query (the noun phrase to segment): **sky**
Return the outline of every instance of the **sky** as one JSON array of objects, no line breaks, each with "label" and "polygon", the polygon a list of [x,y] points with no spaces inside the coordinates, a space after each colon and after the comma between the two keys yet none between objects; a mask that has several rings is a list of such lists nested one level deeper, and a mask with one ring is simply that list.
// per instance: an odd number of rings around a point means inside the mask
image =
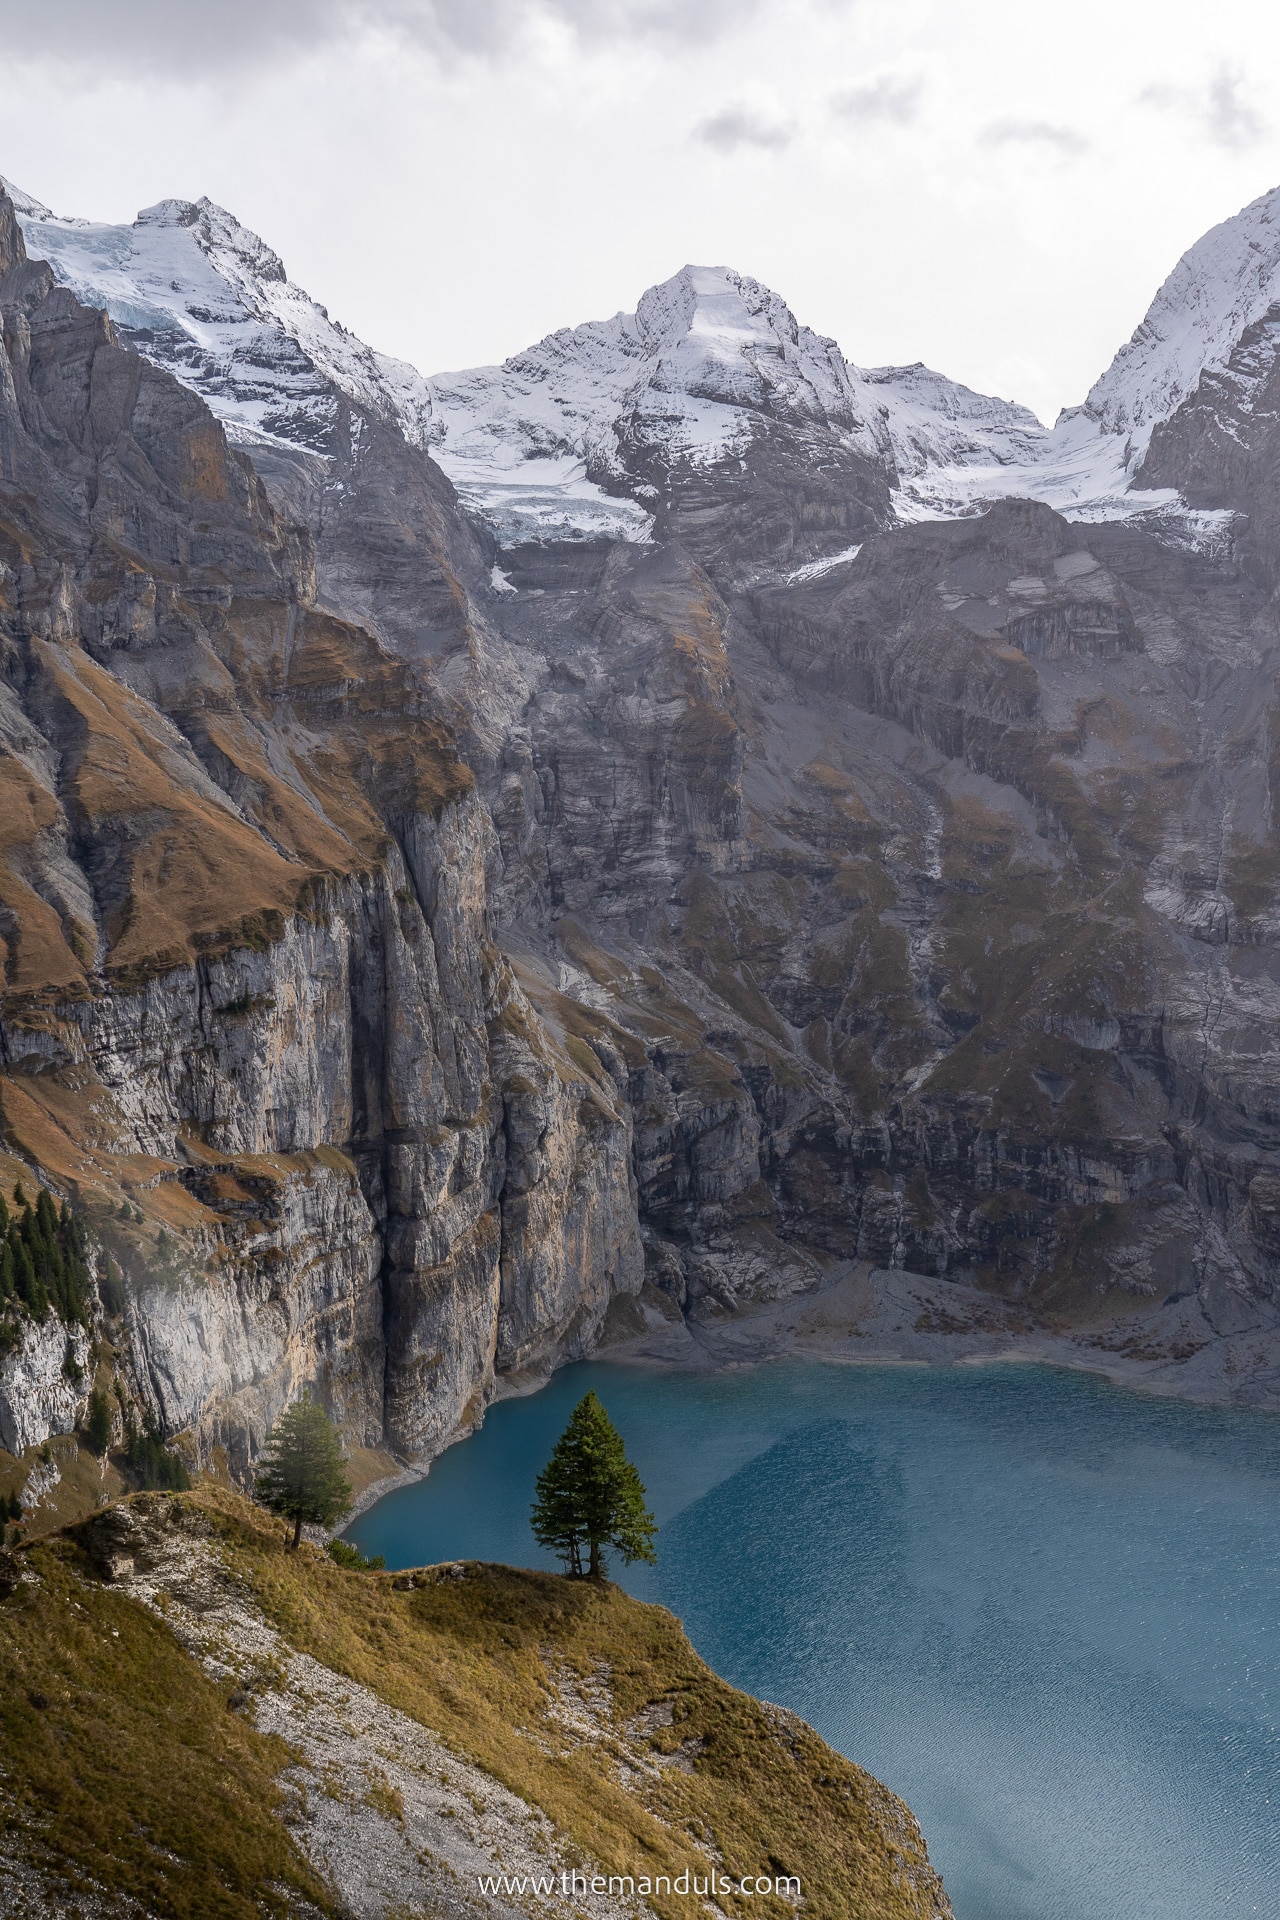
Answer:
[{"label": "sky", "polygon": [[1023,401],[1047,420],[1084,397],[1181,253],[1206,229],[1280,181],[1280,8],[1254,0],[1160,0],[456,0],[0,0],[0,172],[63,214],[120,222],[160,199],[210,196],[267,239],[295,279],[365,340],[430,372],[501,360],[555,328],[633,308],[644,289],[688,263],[729,265],[774,287],[798,316],[863,366],[921,360],[980,390]]}]

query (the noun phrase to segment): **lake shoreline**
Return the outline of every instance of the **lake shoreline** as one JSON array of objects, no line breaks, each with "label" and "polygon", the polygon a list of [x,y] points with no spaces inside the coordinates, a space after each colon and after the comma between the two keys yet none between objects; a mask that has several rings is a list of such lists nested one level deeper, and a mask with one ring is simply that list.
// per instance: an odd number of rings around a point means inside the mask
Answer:
[{"label": "lake shoreline", "polygon": [[[1132,1391],[1093,1368],[1023,1364],[1028,1356],[986,1353],[969,1364],[826,1351],[727,1364],[637,1363],[616,1345],[490,1406],[483,1428],[352,1528],[356,1544],[394,1569],[469,1561],[547,1566],[528,1529],[536,1476],[581,1394],[594,1388],[622,1433],[661,1528],[658,1565],[613,1571],[627,1592],[675,1613],[701,1657],[735,1686],[783,1705],[899,1794],[918,1816],[959,1915],[1018,1912],[1025,1920],[1201,1919],[1207,1912],[1270,1911],[1260,1891],[1280,1869],[1280,1844],[1271,1811],[1280,1783],[1275,1707],[1280,1681],[1274,1630],[1275,1500],[1280,1490],[1280,1426],[1257,1412]],[[840,1306],[838,1284],[807,1308]]]},{"label": "lake shoreline", "polygon": [[977,1365],[1020,1361],[1089,1372],[1138,1390],[1196,1403],[1280,1413],[1280,1318],[1235,1296],[1218,1307],[1216,1327],[1199,1295],[1158,1302],[1134,1299],[1107,1325],[1093,1323],[1069,1332],[1038,1322],[1020,1305],[956,1282],[859,1263],[842,1263],[816,1289],[758,1303],[749,1311],[690,1320],[652,1286],[615,1316],[594,1358],[694,1371],[710,1371],[792,1357],[859,1365]]},{"label": "lake shoreline", "polygon": [[[589,1357],[599,1363],[637,1365],[663,1372],[720,1373],[794,1358],[852,1367],[935,1367],[1025,1364],[1092,1374],[1118,1386],[1193,1404],[1280,1414],[1280,1324],[1269,1324],[1256,1302],[1232,1299],[1216,1305],[1217,1328],[1198,1294],[1160,1303],[1138,1299],[1108,1327],[1087,1326],[1070,1335],[1032,1324],[1019,1306],[961,1283],[846,1261],[831,1269],[817,1288],[758,1302],[752,1308],[715,1318],[689,1319],[668,1296],[647,1284],[640,1295],[616,1297],[601,1343]],[[401,1462],[396,1471],[366,1486],[342,1523],[343,1531],[395,1489],[425,1478],[436,1458],[478,1430],[484,1413],[453,1434],[427,1458]],[[505,1378],[488,1408],[541,1391],[553,1375],[534,1373]]]}]

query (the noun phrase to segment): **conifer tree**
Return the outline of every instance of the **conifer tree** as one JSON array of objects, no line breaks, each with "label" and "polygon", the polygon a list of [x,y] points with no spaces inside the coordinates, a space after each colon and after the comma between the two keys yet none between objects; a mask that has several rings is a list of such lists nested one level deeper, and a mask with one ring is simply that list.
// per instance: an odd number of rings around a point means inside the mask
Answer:
[{"label": "conifer tree", "polygon": [[99,1281],[99,1292],[103,1307],[108,1315],[114,1317],[122,1312],[126,1303],[126,1292],[121,1274],[110,1254],[106,1253],[103,1259],[103,1266]]},{"label": "conifer tree", "polygon": [[25,1236],[17,1241],[15,1248],[16,1274],[16,1289],[18,1296],[26,1306],[33,1319],[42,1323],[48,1314],[48,1294],[43,1282],[38,1276],[29,1244]]},{"label": "conifer tree", "polygon": [[572,1577],[602,1577],[606,1548],[617,1549],[625,1563],[657,1560],[652,1541],[657,1527],[645,1504],[645,1491],[634,1465],[627,1459],[623,1441],[593,1390],[580,1401],[536,1485],[537,1496],[532,1511],[532,1528],[539,1543],[559,1555]]},{"label": "conifer tree", "polygon": [[337,1432],[319,1403],[308,1397],[293,1402],[269,1433],[255,1484],[258,1499],[272,1511],[295,1522],[290,1548],[297,1550],[303,1522],[330,1526],[350,1506],[352,1487],[346,1475]]},{"label": "conifer tree", "polygon": [[83,1431],[85,1444],[90,1452],[101,1459],[106,1453],[111,1442],[112,1418],[107,1396],[95,1386],[89,1395],[88,1406]]}]

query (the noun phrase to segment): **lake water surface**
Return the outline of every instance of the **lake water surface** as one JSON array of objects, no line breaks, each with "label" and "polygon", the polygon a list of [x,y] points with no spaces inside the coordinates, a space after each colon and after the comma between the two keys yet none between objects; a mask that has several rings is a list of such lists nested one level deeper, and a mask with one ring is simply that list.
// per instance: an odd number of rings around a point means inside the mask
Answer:
[{"label": "lake water surface", "polygon": [[394,1492],[353,1525],[348,1536],[395,1567],[467,1557],[549,1566],[527,1528],[534,1480],[579,1396],[594,1386],[622,1431],[661,1525],[658,1567],[619,1572],[629,1591],[673,1608],[701,1653],[725,1678],[802,1714],[829,1742],[888,1782],[914,1809],[962,1920],[1280,1920],[1280,1418],[1188,1406],[1128,1392],[1083,1375],[1037,1367],[869,1368],[790,1362],[730,1374],[690,1376],[593,1363],[564,1370],[538,1395],[492,1408],[480,1433],[443,1455],[424,1482]]}]

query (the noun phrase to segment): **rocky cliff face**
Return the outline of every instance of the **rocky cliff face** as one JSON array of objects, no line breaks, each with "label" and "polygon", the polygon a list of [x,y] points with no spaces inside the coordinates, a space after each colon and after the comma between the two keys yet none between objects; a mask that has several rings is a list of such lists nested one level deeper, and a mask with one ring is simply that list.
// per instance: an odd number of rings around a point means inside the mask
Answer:
[{"label": "rocky cliff face", "polygon": [[[6,652],[5,1109],[10,1144],[80,1202],[131,1280],[126,1364],[165,1428],[244,1465],[277,1407],[315,1379],[355,1438],[425,1458],[486,1405],[599,1338],[679,1315],[695,1329],[866,1263],[964,1283],[1036,1326],[1182,1364],[1224,1338],[1236,1395],[1275,1397],[1278,921],[1272,767],[1277,653],[1267,318],[1235,267],[1270,217],[1261,202],[1187,259],[1196,315],[1214,314],[1195,380],[1172,280],[1086,406],[1048,435],[1020,411],[913,368],[861,373],[742,275],[690,269],[614,321],[557,335],[502,367],[412,386],[317,314],[226,215],[165,205],[135,244],[193,245],[283,380],[296,350],[299,415],[249,420],[248,358],[228,382],[133,315],[131,345],[23,253],[6,213],[0,613]],[[52,247],[65,279],[89,274],[74,234]],[[185,292],[177,331],[206,326]]]},{"label": "rocky cliff face", "polygon": [[[595,1055],[543,1021],[492,940],[487,905],[494,836],[485,808],[430,695],[369,633],[320,610],[311,538],[276,515],[260,479],[198,399],[117,342],[112,326],[27,261],[10,206],[0,199],[0,621],[4,650],[4,1112],[9,1144],[73,1197],[126,1273],[125,1369],[162,1426],[243,1466],[277,1409],[306,1382],[318,1382],[355,1440],[429,1454],[495,1393],[496,1371],[538,1370],[589,1346],[614,1291],[640,1285],[627,1111]],[[10,1385],[6,1438],[37,1440],[36,1404],[19,1369]],[[69,1426],[77,1396],[64,1391],[43,1424]]]}]

